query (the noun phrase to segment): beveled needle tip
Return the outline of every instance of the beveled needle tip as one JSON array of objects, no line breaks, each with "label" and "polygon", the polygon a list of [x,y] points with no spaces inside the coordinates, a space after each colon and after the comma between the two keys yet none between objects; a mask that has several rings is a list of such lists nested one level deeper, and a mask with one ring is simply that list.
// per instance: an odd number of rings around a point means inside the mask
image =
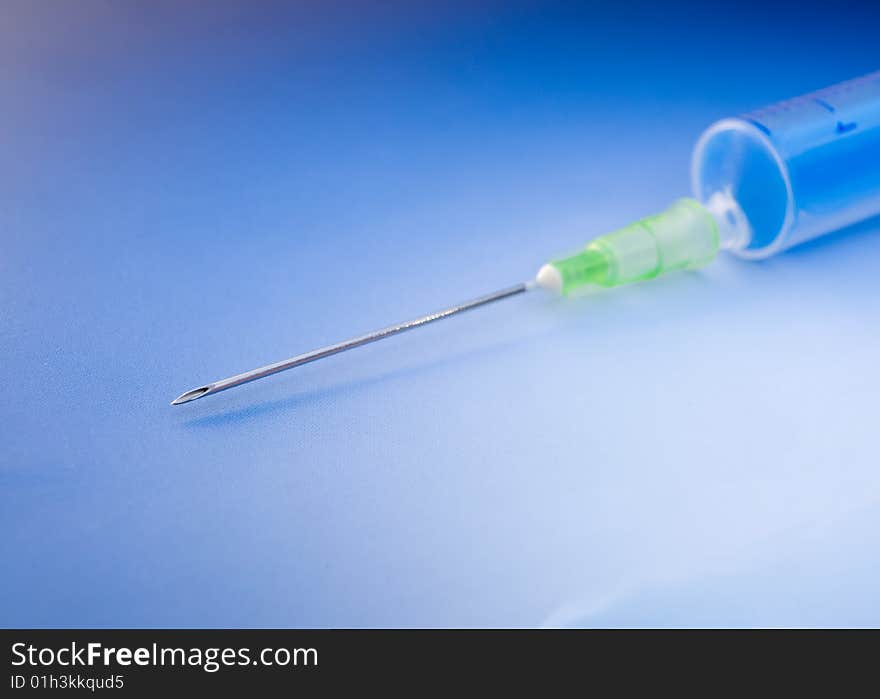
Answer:
[{"label": "beveled needle tip", "polygon": [[210,390],[210,386],[203,386],[198,388],[193,389],[182,394],[176,398],[171,403],[171,405],[179,405],[196,400],[207,394]]}]

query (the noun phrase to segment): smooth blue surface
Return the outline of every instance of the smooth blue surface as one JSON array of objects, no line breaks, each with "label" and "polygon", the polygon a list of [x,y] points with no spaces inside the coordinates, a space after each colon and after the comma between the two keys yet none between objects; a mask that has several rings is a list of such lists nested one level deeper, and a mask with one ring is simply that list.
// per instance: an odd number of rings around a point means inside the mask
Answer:
[{"label": "smooth blue surface", "polygon": [[88,2],[3,2],[0,21],[0,376],[0,557],[3,561],[0,623],[5,626],[880,625],[880,460],[877,453],[880,331],[880,233],[870,225],[757,264],[724,259],[712,268],[574,301],[531,295],[179,408],[167,405],[183,389],[525,279],[546,259],[687,194],[689,149],[703,127],[719,118],[877,69],[876,20],[866,8],[828,14],[805,6],[801,17],[707,5],[586,9],[532,5],[271,6]]}]

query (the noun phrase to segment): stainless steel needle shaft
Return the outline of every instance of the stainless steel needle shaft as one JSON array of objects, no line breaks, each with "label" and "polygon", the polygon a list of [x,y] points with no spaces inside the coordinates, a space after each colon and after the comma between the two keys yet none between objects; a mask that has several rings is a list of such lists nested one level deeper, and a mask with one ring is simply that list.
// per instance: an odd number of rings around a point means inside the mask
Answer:
[{"label": "stainless steel needle shaft", "polygon": [[523,293],[532,288],[533,283],[523,283],[453,306],[443,310],[330,345],[240,374],[195,388],[184,393],[172,401],[171,405],[178,405],[189,402],[286,370],[370,343],[485,305]]}]

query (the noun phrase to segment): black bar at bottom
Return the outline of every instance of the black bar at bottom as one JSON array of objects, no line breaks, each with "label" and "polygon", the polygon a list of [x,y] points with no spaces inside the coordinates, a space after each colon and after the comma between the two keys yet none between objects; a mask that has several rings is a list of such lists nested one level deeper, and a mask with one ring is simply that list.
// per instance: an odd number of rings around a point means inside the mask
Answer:
[{"label": "black bar at bottom", "polygon": [[[871,631],[687,631],[549,630],[1,630],[7,670],[2,693],[7,696],[42,694],[65,696],[72,690],[115,696],[154,696],[216,691],[242,693],[288,690],[312,692],[358,688],[364,691],[402,690],[413,696],[441,691],[458,693],[484,686],[494,691],[531,688],[540,694],[565,689],[604,696],[631,689],[698,687],[708,695],[737,686],[746,689],[766,689],[774,679],[783,690],[807,679],[814,691],[825,678],[838,696],[845,683],[855,681],[862,672],[867,679],[875,666],[880,635]],[[840,672],[834,671],[834,662],[842,663]]]}]

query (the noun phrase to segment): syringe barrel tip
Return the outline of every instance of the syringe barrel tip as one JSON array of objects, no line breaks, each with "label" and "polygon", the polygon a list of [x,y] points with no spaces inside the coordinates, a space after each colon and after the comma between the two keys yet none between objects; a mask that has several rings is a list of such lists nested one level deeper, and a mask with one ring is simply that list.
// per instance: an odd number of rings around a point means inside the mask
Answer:
[{"label": "syringe barrel tip", "polygon": [[650,279],[670,271],[700,267],[714,259],[719,248],[719,236],[717,224],[713,216],[695,200],[682,198],[662,213],[642,219],[623,228],[593,240],[581,251],[573,255],[551,261],[538,273],[537,284],[546,289],[566,294],[588,284],[609,287]]}]

